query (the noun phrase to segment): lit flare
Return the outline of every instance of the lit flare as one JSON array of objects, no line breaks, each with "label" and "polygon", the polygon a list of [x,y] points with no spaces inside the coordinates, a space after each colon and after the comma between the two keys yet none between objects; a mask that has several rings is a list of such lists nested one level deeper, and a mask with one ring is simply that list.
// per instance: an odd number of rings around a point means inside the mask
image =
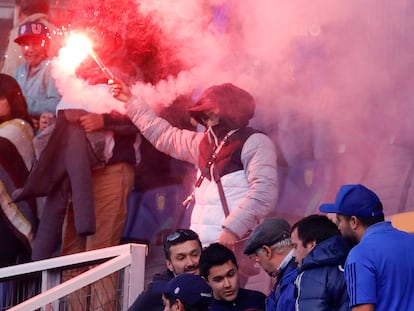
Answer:
[{"label": "lit flare", "polygon": [[105,76],[110,80],[115,80],[115,76],[105,65],[95,52],[92,47],[92,43],[85,35],[77,33],[72,33],[66,41],[66,46],[60,49],[59,54],[59,58],[61,62],[64,66],[66,70],[70,70],[73,72],[88,55],[92,57],[99,67]]}]

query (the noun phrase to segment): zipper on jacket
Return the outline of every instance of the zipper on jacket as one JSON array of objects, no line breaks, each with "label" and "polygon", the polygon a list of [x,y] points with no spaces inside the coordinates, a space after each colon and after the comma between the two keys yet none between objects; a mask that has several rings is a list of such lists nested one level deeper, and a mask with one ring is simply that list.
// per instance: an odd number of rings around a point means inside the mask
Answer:
[{"label": "zipper on jacket", "polygon": [[299,311],[299,300],[301,288],[301,280],[304,273],[305,272],[303,272],[299,274],[294,283],[297,289],[297,294],[298,292],[296,299],[295,306],[295,310],[298,311]]}]

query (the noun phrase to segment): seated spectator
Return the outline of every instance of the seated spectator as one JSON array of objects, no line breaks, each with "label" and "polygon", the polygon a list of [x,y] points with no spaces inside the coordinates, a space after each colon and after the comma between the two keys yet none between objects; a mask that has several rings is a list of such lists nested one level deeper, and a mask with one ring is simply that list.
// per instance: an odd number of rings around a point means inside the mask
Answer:
[{"label": "seated spectator", "polygon": [[18,36],[14,41],[20,45],[25,62],[16,69],[15,77],[21,88],[26,99],[28,107],[28,111],[32,118],[36,129],[44,130],[55,116],[57,105],[61,97],[51,73],[51,65],[48,56],[48,52],[50,41],[50,31],[46,25],[38,21],[33,21],[22,24],[19,28]]},{"label": "seated spectator", "polygon": [[165,282],[165,283],[171,280],[176,276],[184,273],[191,274],[199,274],[199,261],[202,250],[201,243],[197,234],[193,231],[189,229],[180,229],[169,234],[164,243],[164,252],[167,268],[167,270],[159,274],[154,275],[153,282],[149,284],[146,290],[142,293],[139,296],[133,304],[128,310],[131,311],[139,311],[143,310],[148,311],[162,311],[163,309],[161,294],[153,289],[155,283]]},{"label": "seated spectator", "polygon": [[347,244],[341,236],[337,226],[329,219],[325,216],[319,215],[311,215],[302,219],[293,225],[291,231],[291,237],[294,248],[294,257],[300,269],[299,274],[295,282],[297,288],[296,309],[305,311],[314,310],[335,310],[342,311],[349,310],[348,304],[349,300],[346,290],[346,285],[344,275],[344,265],[349,249]]},{"label": "seated spectator", "polygon": [[295,311],[295,287],[294,282],[298,274],[297,265],[293,256],[293,247],[290,236],[290,225],[285,219],[277,218],[268,218],[263,221],[253,232],[246,244],[244,252],[257,262],[269,275],[275,279],[274,286],[267,298],[266,303],[266,311],[283,311],[281,310],[291,311]]},{"label": "seated spectator", "polygon": [[197,275],[184,273],[175,277],[167,283],[158,283],[156,287],[156,291],[162,293],[162,299],[164,306],[164,311],[207,311],[211,302],[212,297],[211,288],[204,279]]},{"label": "seated spectator", "polygon": [[14,78],[5,74],[0,74],[0,207],[0,245],[2,245],[2,251],[0,257],[0,267],[3,267],[29,261],[31,253],[31,244],[37,228],[37,216],[36,203],[32,200],[23,201],[18,204],[10,204],[10,198],[12,193],[17,187],[21,187],[26,179],[30,168],[34,159],[33,144],[32,145],[33,133],[32,122],[27,110],[26,101],[18,84]]},{"label": "seated spectator", "polygon": [[200,274],[207,280],[213,291],[213,298],[209,310],[212,311],[238,310],[242,311],[249,309],[265,310],[265,301],[266,297],[262,292],[239,288],[238,276],[238,265],[234,253],[226,247],[218,243],[213,243],[203,250],[200,259]]}]

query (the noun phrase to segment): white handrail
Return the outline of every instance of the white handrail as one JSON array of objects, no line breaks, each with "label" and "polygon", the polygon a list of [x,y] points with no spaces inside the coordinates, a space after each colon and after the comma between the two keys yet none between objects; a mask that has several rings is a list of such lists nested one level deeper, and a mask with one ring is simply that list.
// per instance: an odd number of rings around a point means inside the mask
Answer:
[{"label": "white handrail", "polygon": [[126,244],[122,245],[85,252],[42,260],[18,265],[11,266],[4,268],[0,268],[0,279],[30,273],[59,268],[72,265],[92,262],[114,257],[127,253],[131,253],[131,247],[136,246],[146,247],[145,245],[135,244]]},{"label": "white handrail", "polygon": [[[99,280],[115,272],[125,268],[123,289],[124,303],[123,309],[126,310],[133,302],[144,287],[145,258],[147,254],[147,246],[136,244],[126,244],[118,246],[76,254],[49,259],[0,269],[0,280],[20,275],[36,272],[53,270],[60,268],[69,267],[75,265],[91,263],[110,258],[110,259],[83,273],[65,282],[51,288],[36,296],[31,298],[26,301],[8,310],[15,311],[30,311],[44,306],[81,288]],[[42,288],[48,288],[43,285]]]}]

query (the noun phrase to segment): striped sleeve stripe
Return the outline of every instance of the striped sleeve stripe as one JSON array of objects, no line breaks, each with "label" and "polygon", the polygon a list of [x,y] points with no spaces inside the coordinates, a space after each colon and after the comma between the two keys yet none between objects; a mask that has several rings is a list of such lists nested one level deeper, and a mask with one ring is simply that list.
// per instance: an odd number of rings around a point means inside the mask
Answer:
[{"label": "striped sleeve stripe", "polygon": [[356,277],[356,265],[357,264],[353,263],[346,266],[347,273],[348,291],[351,306],[355,306],[357,303],[357,291],[356,286],[357,282]]}]

